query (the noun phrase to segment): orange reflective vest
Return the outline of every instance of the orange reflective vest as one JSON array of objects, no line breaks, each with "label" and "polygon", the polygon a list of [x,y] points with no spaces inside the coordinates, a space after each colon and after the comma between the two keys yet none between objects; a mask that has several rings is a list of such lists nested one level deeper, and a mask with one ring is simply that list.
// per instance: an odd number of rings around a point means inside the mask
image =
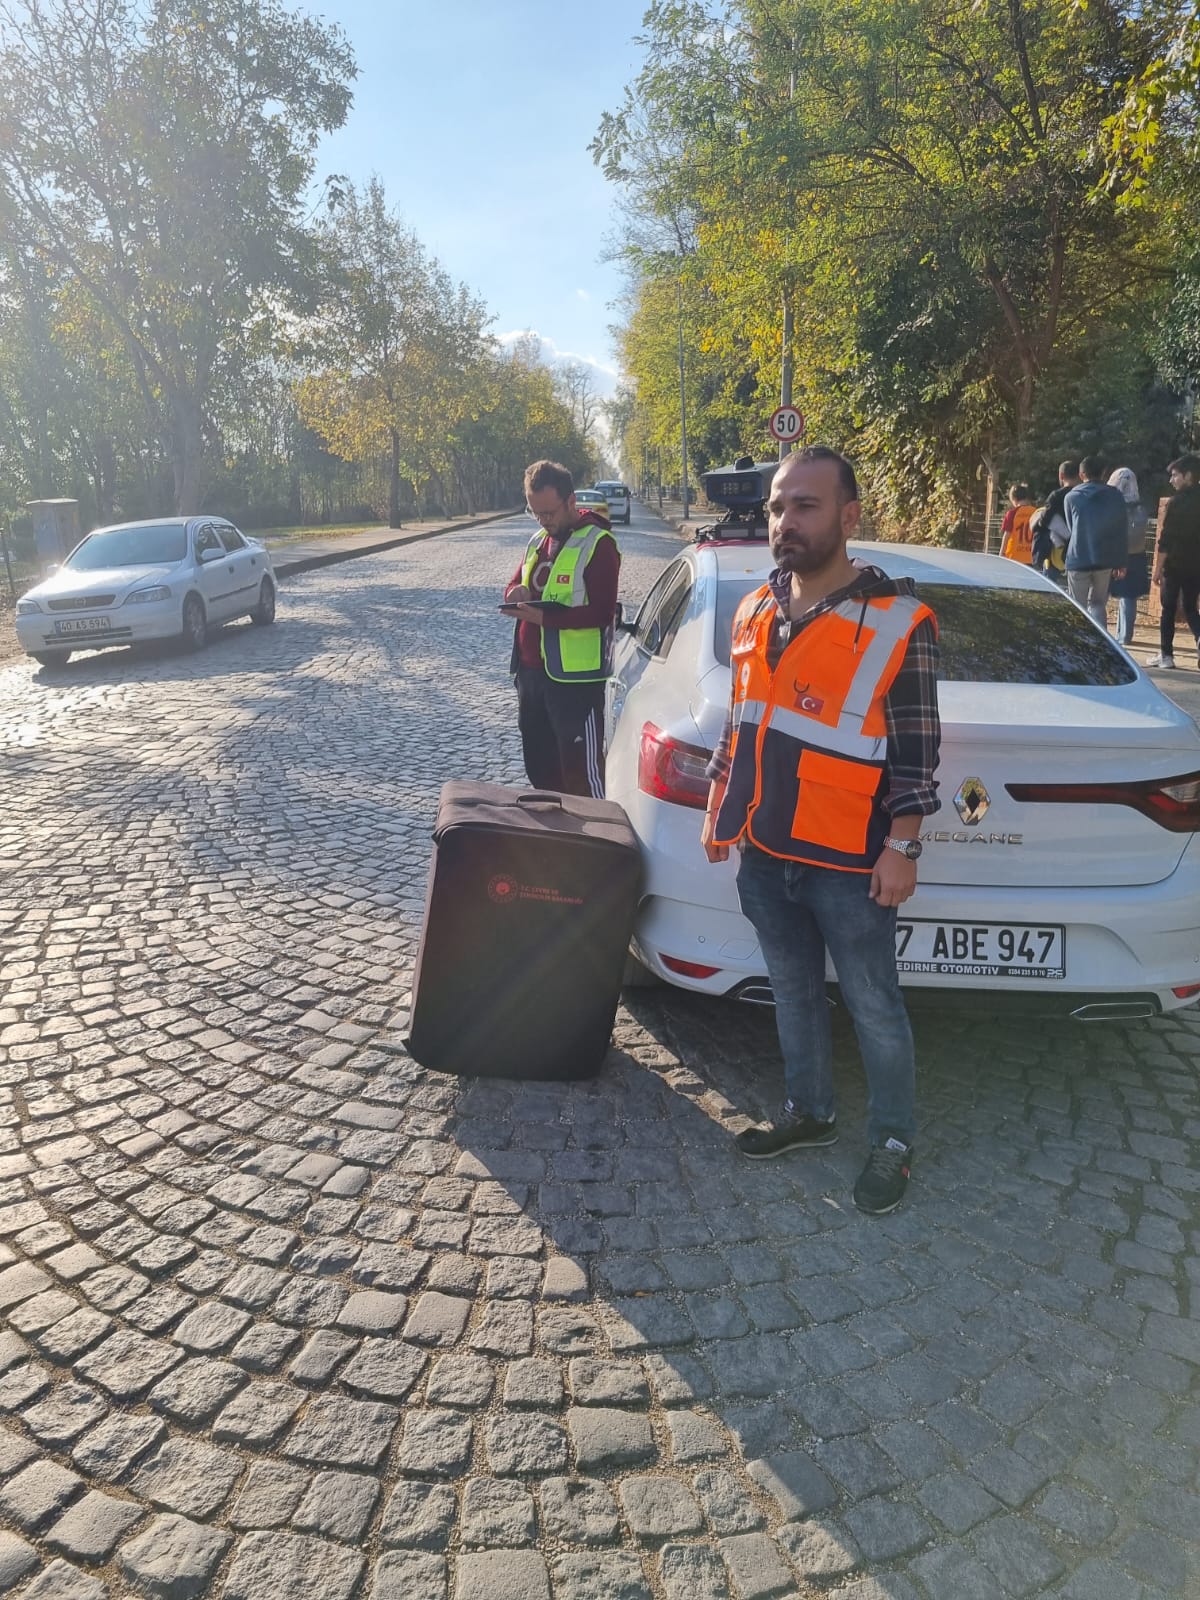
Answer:
[{"label": "orange reflective vest", "polygon": [[743,838],[776,857],[849,871],[870,872],[884,846],[890,822],[878,802],[887,762],[886,697],[901,666],[913,628],[934,613],[911,594],[895,593],[847,599],[800,627],[771,672],[767,652],[778,609],[768,584],[744,599],[735,617],[732,642],[733,732],[728,780],[715,825],[715,842],[732,846]]},{"label": "orange reflective vest", "polygon": [[1015,508],[1013,523],[1008,533],[1004,535],[1000,553],[1002,557],[1008,558],[1027,565],[1032,564],[1032,520],[1038,509],[1034,506],[1020,505]]}]

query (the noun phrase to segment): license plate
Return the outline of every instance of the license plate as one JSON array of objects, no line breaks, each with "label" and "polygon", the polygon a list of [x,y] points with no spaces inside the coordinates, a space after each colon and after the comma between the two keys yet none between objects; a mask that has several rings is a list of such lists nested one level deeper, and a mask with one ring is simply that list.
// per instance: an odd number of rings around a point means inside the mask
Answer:
[{"label": "license plate", "polygon": [[897,969],[901,972],[980,978],[1022,978],[1054,981],[1065,979],[1065,928],[1056,925],[976,923],[909,920],[897,923],[896,936]]},{"label": "license plate", "polygon": [[104,617],[74,617],[56,620],[54,626],[55,633],[61,635],[65,634],[88,633],[109,631],[111,627],[111,619]]}]

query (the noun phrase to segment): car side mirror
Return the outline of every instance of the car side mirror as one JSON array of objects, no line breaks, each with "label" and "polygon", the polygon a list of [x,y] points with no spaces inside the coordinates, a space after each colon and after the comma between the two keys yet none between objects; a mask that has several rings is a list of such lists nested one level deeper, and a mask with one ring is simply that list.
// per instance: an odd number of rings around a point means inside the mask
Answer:
[{"label": "car side mirror", "polygon": [[615,615],[615,631],[632,634],[636,632],[636,620],[637,613],[635,609],[630,616],[626,615],[624,604],[618,602]]},{"label": "car side mirror", "polygon": [[199,552],[198,559],[201,564],[206,564],[224,557],[224,551],[210,547]]}]

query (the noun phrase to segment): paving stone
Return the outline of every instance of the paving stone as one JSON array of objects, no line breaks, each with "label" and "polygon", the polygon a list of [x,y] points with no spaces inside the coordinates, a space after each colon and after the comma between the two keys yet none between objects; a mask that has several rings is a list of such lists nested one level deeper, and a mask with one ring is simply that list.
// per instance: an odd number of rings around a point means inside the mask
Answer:
[{"label": "paving stone", "polygon": [[144,1514],[143,1508],[135,1503],[114,1498],[94,1489],[77,1501],[51,1526],[45,1537],[50,1547],[70,1557],[91,1563],[103,1563],[124,1535]]},{"label": "paving stone", "polygon": [[629,1526],[638,1537],[649,1540],[676,1538],[701,1531],[702,1525],[700,1509],[691,1493],[672,1478],[644,1475],[624,1478],[619,1489],[619,1498]]},{"label": "paving stone", "polygon": [[22,1591],[22,1600],[108,1600],[109,1590],[100,1579],[86,1574],[62,1559],[55,1559],[49,1563],[35,1579]]},{"label": "paving stone", "polygon": [[452,1347],[461,1337],[471,1311],[470,1299],[427,1291],[419,1296],[404,1327],[404,1338],[416,1344],[444,1348]]},{"label": "paving stone", "polygon": [[304,1495],[310,1476],[303,1469],[272,1461],[253,1462],[229,1514],[230,1524],[239,1529],[260,1529],[284,1526],[289,1521]]},{"label": "paving stone", "polygon": [[538,1490],[543,1522],[551,1538],[578,1545],[603,1545],[615,1542],[619,1532],[618,1508],[610,1490],[603,1483],[575,1478],[551,1478],[542,1483]]},{"label": "paving stone", "polygon": [[723,1468],[714,1468],[698,1472],[693,1481],[707,1520],[713,1532],[719,1535],[734,1534],[753,1530],[761,1526],[764,1519],[751,1497],[731,1472]]},{"label": "paving stone", "polygon": [[[640,1562],[631,1554],[615,1552],[560,1553],[552,1562],[555,1600],[652,1600],[652,1591],[645,1581]],[[694,1593],[689,1600],[701,1600]]]},{"label": "paving stone", "polygon": [[204,1358],[196,1358],[177,1366],[155,1385],[148,1397],[151,1406],[189,1425],[199,1425],[209,1420],[247,1381],[246,1374],[231,1364]]},{"label": "paving stone", "polygon": [[774,1499],[785,1519],[790,1521],[804,1519],[832,1507],[837,1501],[837,1493],[828,1478],[808,1455],[799,1451],[789,1451],[748,1463],[747,1471],[756,1484]]},{"label": "paving stone", "polygon": [[248,1313],[236,1307],[212,1302],[199,1306],[185,1317],[172,1332],[172,1339],[190,1349],[205,1354],[213,1354],[228,1349],[247,1327],[251,1320]]},{"label": "paving stone", "polygon": [[180,1436],[168,1439],[150,1460],[141,1467],[132,1483],[133,1492],[150,1502],[189,1517],[210,1518],[226,1500],[242,1470],[241,1460],[230,1451],[216,1448],[194,1439]]},{"label": "paving stone", "polygon": [[1005,1593],[1014,1595],[1041,1594],[1065,1571],[1064,1564],[1041,1537],[1038,1531],[1017,1517],[1009,1515],[994,1519],[978,1530],[972,1542],[979,1557],[999,1579]]},{"label": "paving stone", "polygon": [[84,1487],[83,1480],[76,1474],[45,1458],[34,1461],[0,1486],[0,1513],[26,1531],[35,1531],[68,1504]]},{"label": "paving stone", "polygon": [[848,1508],[844,1518],[868,1561],[887,1561],[908,1554],[922,1546],[931,1536],[930,1525],[914,1509],[902,1503],[881,1499],[871,1499]]},{"label": "paving stone", "polygon": [[131,1330],[122,1329],[113,1333],[75,1363],[75,1374],[98,1384],[120,1402],[133,1403],[170,1369],[184,1359],[184,1352]]},{"label": "paving stone", "polygon": [[369,1600],[447,1600],[447,1566],[443,1557],[402,1550],[393,1550],[384,1553],[376,1565]]},{"label": "paving stone", "polygon": [[500,1475],[552,1474],[564,1471],[568,1463],[567,1438],[559,1424],[539,1415],[515,1412],[498,1414],[487,1421],[485,1437],[488,1461],[493,1472]]},{"label": "paving stone", "polygon": [[732,1593],[727,1582],[724,1568],[716,1553],[701,1545],[666,1545],[659,1554],[659,1579],[668,1600],[731,1600]]},{"label": "paving stone", "polygon": [[283,1383],[254,1382],[241,1391],[216,1417],[212,1429],[214,1438],[254,1449],[262,1449],[271,1444],[291,1421],[308,1398],[304,1391]]},{"label": "paving stone", "polygon": [[72,1456],[82,1472],[103,1482],[115,1483],[124,1478],[134,1464],[149,1453],[162,1438],[166,1430],[162,1422],[155,1418],[114,1414],[104,1420],[74,1443],[71,1449]]},{"label": "paving stone", "polygon": [[927,1480],[918,1491],[920,1501],[950,1532],[960,1535],[1003,1508],[1000,1502],[973,1479],[962,1473],[952,1472]]},{"label": "paving stone", "polygon": [[50,1448],[62,1448],[106,1414],[107,1406],[95,1391],[82,1385],[67,1382],[56,1384],[42,1400],[22,1410],[22,1421],[39,1442]]},{"label": "paving stone", "polygon": [[465,1355],[440,1356],[435,1362],[426,1386],[426,1397],[431,1403],[474,1409],[486,1404],[491,1396],[495,1380],[491,1364],[484,1357]]},{"label": "paving stone", "polygon": [[447,1547],[455,1520],[455,1496],[453,1490],[444,1485],[421,1482],[400,1482],[391,1492],[381,1524],[380,1537],[385,1545],[403,1545],[428,1550],[443,1550]]},{"label": "paving stone", "polygon": [[169,1600],[182,1600],[206,1594],[209,1578],[218,1565],[230,1541],[230,1535],[218,1529],[201,1525],[182,1516],[166,1515],[156,1518],[143,1532],[127,1542],[119,1551],[118,1561],[121,1571],[140,1591]]},{"label": "paving stone", "polygon": [[337,1395],[320,1395],[313,1398],[282,1446],[284,1453],[296,1459],[320,1464],[368,1469],[376,1467],[391,1442],[398,1416],[396,1408],[378,1403],[350,1400]]},{"label": "paving stone", "polygon": [[357,1346],[358,1341],[350,1336],[330,1331],[322,1331],[312,1335],[292,1362],[289,1370],[296,1381],[311,1386],[321,1386],[327,1383],[337,1369]]},{"label": "paving stone", "polygon": [[670,1412],[667,1417],[667,1427],[673,1461],[682,1465],[720,1458],[726,1453],[727,1443],[722,1429],[713,1419],[694,1412],[679,1410]]},{"label": "paving stone", "polygon": [[1190,1566],[1187,1550],[1162,1534],[1139,1528],[1126,1538],[1116,1553],[1115,1558],[1126,1569],[1172,1593],[1184,1590],[1189,1578]]},{"label": "paving stone", "polygon": [[525,1547],[534,1542],[534,1517],[532,1496],[520,1485],[499,1480],[474,1478],[468,1481],[463,1492],[461,1520],[461,1535],[466,1544],[491,1548],[498,1546]]},{"label": "paving stone", "polygon": [[551,1600],[545,1559],[531,1550],[482,1553],[465,1553],[458,1558],[456,1565],[457,1575],[454,1593],[455,1600]]},{"label": "paving stone", "polygon": [[452,1411],[442,1409],[422,1411],[410,1409],[406,1415],[403,1435],[394,1461],[400,1471],[443,1477],[455,1477],[462,1470],[470,1454],[472,1433],[472,1420]]},{"label": "paving stone", "polygon": [[373,1512],[379,1493],[379,1487],[375,1480],[361,1475],[337,1472],[319,1473],[313,1480],[293,1519],[297,1528],[318,1533],[347,1542],[357,1542]]},{"label": "paving stone", "polygon": [[782,1559],[774,1542],[764,1533],[744,1533],[721,1539],[719,1545],[720,1552],[731,1574],[736,1591],[742,1600],[765,1600],[772,1596],[786,1595],[795,1591],[795,1578]]},{"label": "paving stone", "polygon": [[649,1386],[645,1375],[640,1366],[631,1362],[600,1361],[589,1358],[577,1358],[570,1361],[568,1370],[572,1399],[576,1405],[615,1406],[646,1406],[649,1402]]},{"label": "paving stone", "polygon": [[970,1553],[957,1544],[938,1547],[922,1554],[911,1563],[911,1570],[919,1579],[932,1600],[1004,1600],[1009,1591],[1001,1587],[995,1576]]},{"label": "paving stone", "polygon": [[266,1595],[285,1594],[292,1600],[347,1600],[355,1593],[364,1562],[362,1555],[308,1535],[261,1531],[248,1534],[238,1543],[223,1591],[223,1600],[263,1600]]},{"label": "paving stone", "polygon": [[861,1556],[856,1542],[840,1524],[831,1520],[818,1518],[806,1522],[785,1524],[776,1535],[777,1542],[803,1578],[821,1581],[842,1577],[859,1565]]},{"label": "paving stone", "polygon": [[7,1592],[39,1562],[36,1550],[24,1540],[12,1533],[0,1530],[0,1592]]},{"label": "paving stone", "polygon": [[611,1408],[573,1407],[566,1412],[566,1422],[579,1471],[584,1473],[652,1461],[655,1456],[655,1443],[648,1418],[636,1412]]},{"label": "paving stone", "polygon": [[407,1306],[407,1296],[378,1290],[367,1290],[353,1293],[341,1308],[337,1317],[337,1326],[362,1333],[387,1333],[397,1328],[404,1319]]},{"label": "paving stone", "polygon": [[560,1368],[555,1362],[537,1358],[529,1358],[512,1363],[505,1372],[504,1401],[507,1406],[543,1410],[556,1410],[561,1406],[563,1398],[563,1381]]}]

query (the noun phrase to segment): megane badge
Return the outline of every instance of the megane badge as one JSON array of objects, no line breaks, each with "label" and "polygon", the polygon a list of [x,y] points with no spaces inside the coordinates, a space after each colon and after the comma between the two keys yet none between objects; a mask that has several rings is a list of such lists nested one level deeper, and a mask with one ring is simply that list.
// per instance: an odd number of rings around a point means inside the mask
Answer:
[{"label": "megane badge", "polygon": [[979,822],[989,810],[990,798],[985,787],[980,779],[970,776],[963,783],[954,798],[954,804],[963,823],[967,825],[973,825]]}]

